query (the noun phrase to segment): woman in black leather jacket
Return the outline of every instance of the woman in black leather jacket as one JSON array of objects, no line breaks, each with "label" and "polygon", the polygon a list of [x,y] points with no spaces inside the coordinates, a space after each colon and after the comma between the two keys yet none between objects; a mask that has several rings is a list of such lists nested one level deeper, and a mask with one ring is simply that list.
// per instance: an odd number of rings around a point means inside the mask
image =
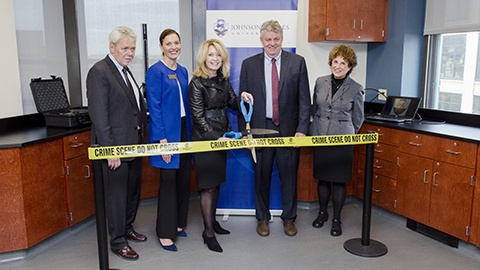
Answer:
[{"label": "woman in black leather jacket", "polygon": [[[190,82],[188,95],[192,114],[193,126],[191,134],[193,140],[227,140],[221,136],[225,133],[232,130],[227,115],[227,107],[238,111],[239,107],[240,97],[237,97],[229,81],[230,67],[228,53],[224,45],[219,40],[211,39],[202,43],[197,56],[197,69],[193,72],[194,76]],[[214,152],[195,153],[194,156],[198,185],[201,189],[200,196],[201,209],[205,227],[202,237],[210,250],[217,252],[223,251],[216,239],[214,233],[221,234],[230,234],[228,230],[223,229],[215,219],[215,214],[221,185],[226,179],[226,151],[212,151]],[[253,96],[247,92],[243,92],[241,97],[246,101],[251,100],[253,105]]]}]

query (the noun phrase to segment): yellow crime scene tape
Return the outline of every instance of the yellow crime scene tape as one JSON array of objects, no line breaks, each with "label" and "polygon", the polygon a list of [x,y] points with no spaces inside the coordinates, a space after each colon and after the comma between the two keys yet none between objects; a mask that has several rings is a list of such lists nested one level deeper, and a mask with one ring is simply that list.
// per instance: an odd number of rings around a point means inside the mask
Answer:
[{"label": "yellow crime scene tape", "polygon": [[378,143],[378,133],[369,133],[367,134],[356,134],[338,135],[316,136],[290,137],[256,138],[250,139],[226,140],[195,141],[167,143],[109,146],[89,147],[88,152],[89,159],[93,160],[113,158],[127,158],[149,156],[168,154],[178,154],[202,152],[228,150],[255,147],[293,147],[350,145]]}]

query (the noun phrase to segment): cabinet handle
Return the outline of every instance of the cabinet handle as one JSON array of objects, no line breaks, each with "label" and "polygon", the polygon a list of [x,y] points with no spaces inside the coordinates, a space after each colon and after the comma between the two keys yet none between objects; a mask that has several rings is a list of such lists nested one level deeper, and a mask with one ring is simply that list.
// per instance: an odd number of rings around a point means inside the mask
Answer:
[{"label": "cabinet handle", "polygon": [[375,149],[374,152],[379,153],[383,153],[383,150],[379,150]]},{"label": "cabinet handle", "polygon": [[71,145],[72,148],[78,148],[83,146],[85,144],[83,143],[78,143],[80,144]]},{"label": "cabinet handle", "polygon": [[424,181],[423,179],[424,184],[428,184],[429,182],[427,180],[427,176],[428,170],[425,170],[424,173]]},{"label": "cabinet handle", "polygon": [[416,146],[414,147],[418,147],[422,146],[422,144],[418,144],[413,142],[409,142],[409,145]]},{"label": "cabinet handle", "polygon": [[88,179],[86,178],[90,178],[91,174],[90,166],[89,165],[85,165],[83,166],[87,168],[87,175],[83,177],[85,178]]},{"label": "cabinet handle", "polygon": [[374,165],[373,167],[377,169],[381,169],[382,167],[383,166]]},{"label": "cabinet handle", "polygon": [[439,186],[438,185],[436,182],[436,175],[440,174],[438,173],[440,172],[436,172],[433,174],[433,178],[432,185],[435,187]]},{"label": "cabinet handle", "polygon": [[363,30],[363,20],[360,20],[360,30]]},{"label": "cabinet handle", "polygon": [[461,152],[458,152],[450,150],[447,149],[446,152],[450,154],[457,155],[461,154]]},{"label": "cabinet handle", "polygon": [[379,189],[376,189],[372,188],[373,191],[377,193],[378,193],[382,190]]},{"label": "cabinet handle", "polygon": [[356,19],[353,19],[353,30],[357,29],[356,28]]}]

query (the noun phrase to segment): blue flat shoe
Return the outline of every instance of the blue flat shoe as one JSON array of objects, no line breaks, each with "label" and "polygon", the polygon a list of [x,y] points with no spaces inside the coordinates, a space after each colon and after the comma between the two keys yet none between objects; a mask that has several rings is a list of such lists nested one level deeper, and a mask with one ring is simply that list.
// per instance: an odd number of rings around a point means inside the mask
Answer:
[{"label": "blue flat shoe", "polygon": [[187,234],[185,230],[180,230],[182,231],[177,231],[177,236],[182,237],[187,237]]},{"label": "blue flat shoe", "polygon": [[163,245],[160,241],[159,239],[159,242],[163,249],[165,249],[165,250],[174,252],[178,251],[178,249],[174,243],[170,245],[166,246],[168,245]]}]

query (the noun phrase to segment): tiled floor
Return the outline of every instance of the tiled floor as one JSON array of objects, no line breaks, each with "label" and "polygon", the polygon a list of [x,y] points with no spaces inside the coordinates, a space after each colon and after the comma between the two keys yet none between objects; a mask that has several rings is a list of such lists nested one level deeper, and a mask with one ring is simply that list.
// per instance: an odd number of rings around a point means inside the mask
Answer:
[{"label": "tiled floor", "polygon": [[[125,261],[110,253],[109,264],[112,269],[216,269],[296,269],[425,269],[480,269],[480,249],[462,241],[459,248],[453,248],[418,233],[412,231],[405,227],[405,218],[374,208],[372,217],[371,238],[380,241],[388,247],[388,254],[375,258],[368,258],[352,255],[342,247],[347,240],[361,237],[362,206],[360,201],[350,199],[342,214],[344,235],[337,237],[330,236],[330,221],[321,229],[313,228],[311,224],[316,215],[317,210],[299,209],[296,223],[299,231],[296,237],[289,237],[284,234],[282,223],[279,217],[274,217],[270,224],[271,232],[270,236],[265,238],[260,237],[255,233],[256,219],[252,216],[230,216],[227,222],[223,222],[222,226],[232,231],[232,235],[216,237],[225,251],[220,254],[209,251],[202,241],[201,234],[203,227],[199,207],[198,197],[192,196],[189,214],[188,237],[177,239],[178,252],[169,252],[162,249],[156,239],[154,226],[156,211],[156,205],[154,200],[143,201],[135,225],[136,230],[147,234],[149,241],[143,244],[131,243],[132,247],[140,254],[140,259],[135,262]],[[34,247],[27,252],[14,252],[0,255],[0,269],[99,269],[95,223],[92,217],[78,226],[65,231]],[[17,255],[27,257],[22,259],[14,259]]]}]

